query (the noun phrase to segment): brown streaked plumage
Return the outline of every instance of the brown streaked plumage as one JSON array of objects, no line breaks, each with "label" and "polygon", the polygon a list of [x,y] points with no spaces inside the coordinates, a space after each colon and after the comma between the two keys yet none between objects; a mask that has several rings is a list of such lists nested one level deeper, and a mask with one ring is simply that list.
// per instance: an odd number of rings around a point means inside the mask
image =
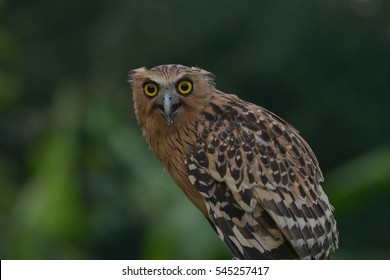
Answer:
[{"label": "brown streaked plumage", "polygon": [[274,114],[259,106],[244,101],[233,95],[223,93],[215,88],[214,75],[200,68],[173,64],[157,66],[151,69],[139,68],[130,72],[129,81],[132,87],[136,116],[144,136],[154,153],[179,186],[191,201],[209,220],[214,229],[237,259],[326,259],[338,248],[338,232],[330,203],[320,184],[324,180],[316,158],[309,146],[296,129]]}]

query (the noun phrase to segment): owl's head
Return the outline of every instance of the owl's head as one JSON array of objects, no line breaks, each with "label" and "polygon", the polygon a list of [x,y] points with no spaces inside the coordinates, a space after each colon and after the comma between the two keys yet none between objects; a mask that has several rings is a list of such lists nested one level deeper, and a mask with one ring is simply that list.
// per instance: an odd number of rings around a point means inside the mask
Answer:
[{"label": "owl's head", "polygon": [[144,129],[148,124],[153,129],[165,129],[173,126],[178,127],[185,122],[190,120],[192,116],[207,106],[209,100],[208,94],[215,89],[214,78],[213,74],[203,69],[174,64],[157,66],[148,70],[143,67],[130,71],[128,80],[131,84],[137,120]]}]

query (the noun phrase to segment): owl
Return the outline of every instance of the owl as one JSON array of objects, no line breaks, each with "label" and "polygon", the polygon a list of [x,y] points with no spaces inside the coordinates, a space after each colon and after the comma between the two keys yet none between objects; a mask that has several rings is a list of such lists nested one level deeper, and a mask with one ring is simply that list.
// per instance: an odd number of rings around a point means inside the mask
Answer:
[{"label": "owl", "polygon": [[257,105],[242,100],[235,95],[222,92],[216,88],[213,74],[203,69],[175,64],[157,66],[150,69],[140,68],[130,71],[128,80],[132,88],[136,119],[150,148],[179,187],[193,204],[200,210],[236,259],[328,259],[338,246],[338,232],[332,207],[321,185],[323,177],[316,158],[312,150],[295,128],[273,113]]}]

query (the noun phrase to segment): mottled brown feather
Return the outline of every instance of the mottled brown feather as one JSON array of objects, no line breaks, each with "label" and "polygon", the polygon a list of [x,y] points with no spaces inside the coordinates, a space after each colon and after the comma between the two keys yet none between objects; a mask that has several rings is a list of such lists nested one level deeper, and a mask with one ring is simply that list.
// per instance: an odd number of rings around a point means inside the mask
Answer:
[{"label": "mottled brown feather", "polygon": [[[132,71],[129,76],[129,80],[132,85],[136,116],[144,135],[152,150],[175,181],[191,201],[208,219],[217,233],[237,259],[278,259],[282,258],[318,259],[329,258],[338,245],[338,233],[331,206],[320,184],[323,178],[318,162],[312,150],[296,129],[276,115],[261,107],[244,101],[233,95],[220,92],[215,87],[213,74],[202,69],[177,65],[162,65],[148,70],[141,68]],[[176,97],[180,102],[180,108],[172,124],[168,125],[157,108],[158,97],[152,99],[143,94],[143,84],[147,81],[157,82],[162,91],[167,90],[173,91],[177,82],[183,78],[191,80],[194,88],[189,95]]]}]

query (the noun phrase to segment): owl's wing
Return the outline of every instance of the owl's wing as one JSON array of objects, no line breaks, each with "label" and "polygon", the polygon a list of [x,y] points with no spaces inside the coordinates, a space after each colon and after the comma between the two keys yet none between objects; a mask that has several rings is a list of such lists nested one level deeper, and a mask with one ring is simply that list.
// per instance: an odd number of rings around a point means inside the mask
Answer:
[{"label": "owl's wing", "polygon": [[210,221],[214,229],[230,250],[237,259],[296,259],[297,255],[288,243],[283,242],[283,239],[277,236],[280,232],[273,232],[276,226],[268,214],[264,211],[258,216],[255,223],[246,223],[244,224],[240,221],[248,221],[253,220],[250,213],[246,213],[241,207],[231,200],[225,191],[226,185],[222,184],[217,186],[213,195],[208,201],[207,206]]},{"label": "owl's wing", "polygon": [[329,202],[319,183],[323,180],[316,158],[307,143],[301,138],[296,130],[274,114],[260,107],[246,103],[236,98],[226,95],[224,103],[211,103],[209,112],[204,112],[204,121],[198,124],[199,136],[193,152],[187,159],[187,167],[190,181],[205,198],[209,218],[214,225],[217,232],[237,258],[304,258],[308,259],[328,258],[331,252],[337,248],[338,236],[336,225]]},{"label": "owl's wing", "polygon": [[[205,160],[200,158],[204,155],[201,151],[196,157],[190,157],[187,162],[191,182],[205,198],[209,221],[215,231],[224,242],[232,253],[238,259],[294,259],[298,257],[294,250],[288,242],[285,242],[281,232],[275,222],[262,206],[258,204],[254,211],[247,211],[243,209],[242,204],[235,199],[232,192],[227,187],[226,183],[216,181],[204,167]],[[245,190],[244,194],[249,194]]]}]

